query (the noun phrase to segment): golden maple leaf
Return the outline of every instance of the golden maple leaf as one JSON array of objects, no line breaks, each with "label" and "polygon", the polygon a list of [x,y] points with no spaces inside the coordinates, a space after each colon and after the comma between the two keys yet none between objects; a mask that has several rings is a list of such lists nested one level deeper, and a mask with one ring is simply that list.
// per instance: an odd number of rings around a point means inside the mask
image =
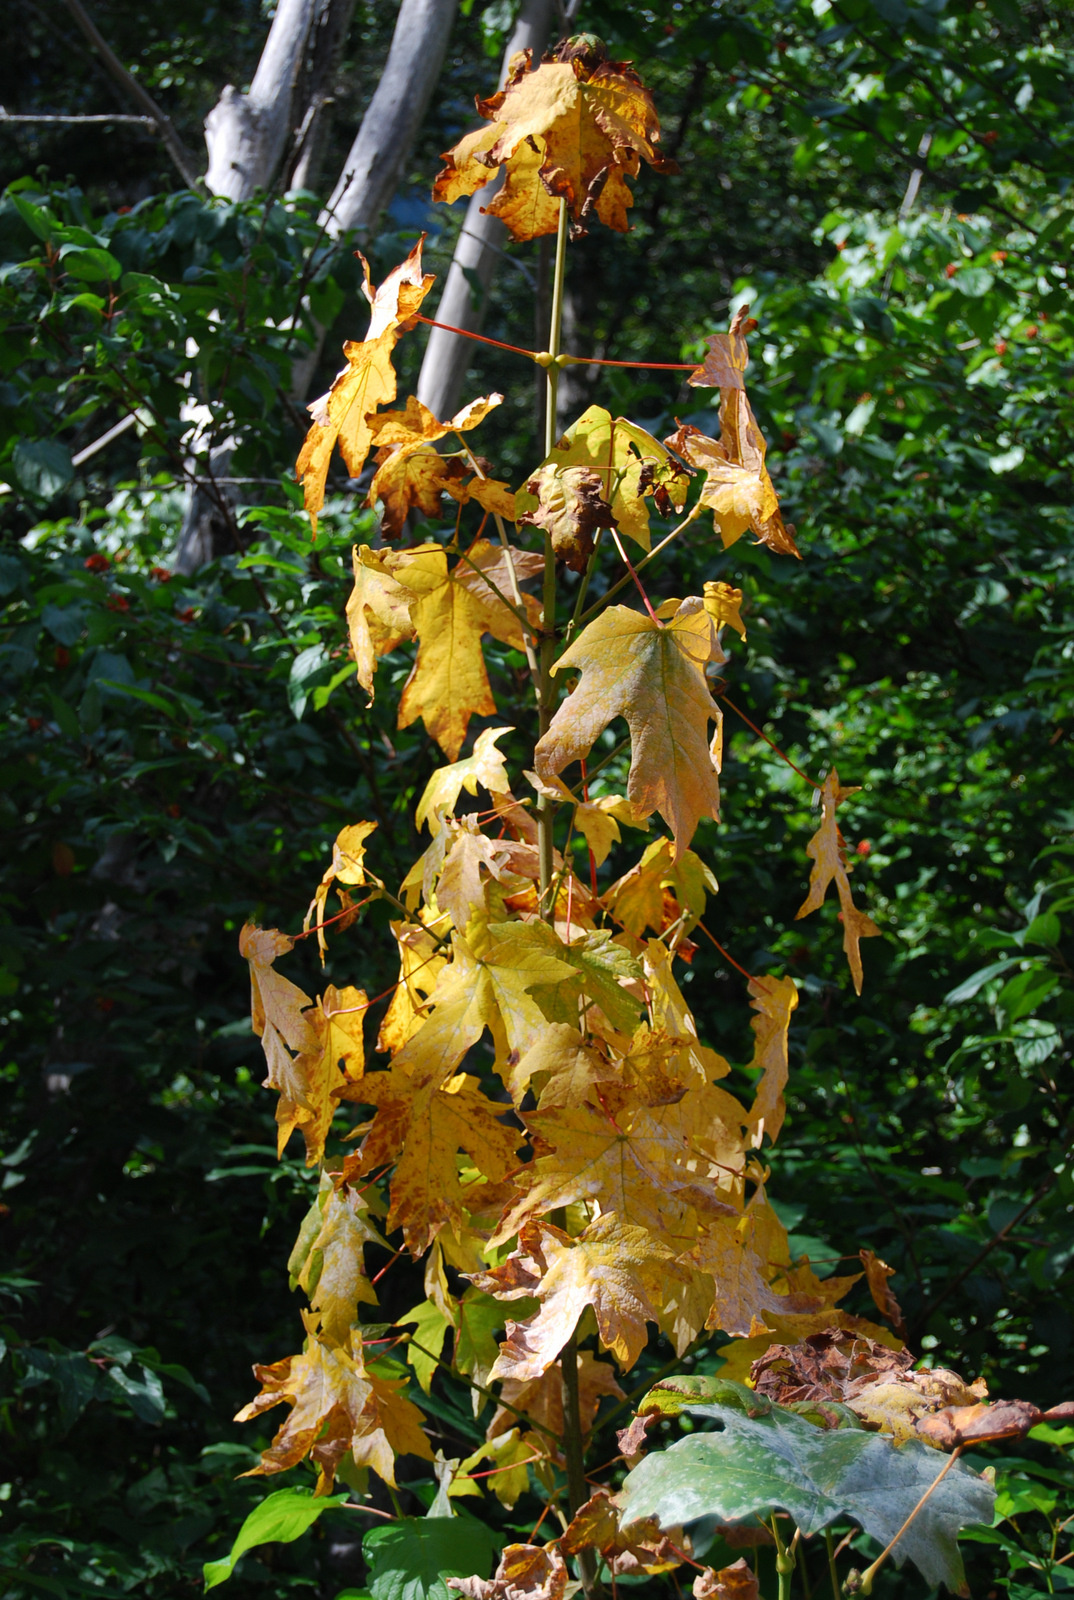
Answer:
[{"label": "golden maple leaf", "polygon": [[837,822],[837,807],[848,796],[858,791],[859,786],[841,787],[834,766],[827,775],[821,792],[822,822],[807,847],[807,853],[814,862],[809,881],[809,894],[795,916],[800,918],[819,908],[832,881],[836,884],[844,930],[843,943],[856,992],[862,993],[863,975],[859,943],[861,938],[879,935],[880,930],[869,916],[854,906],[849,880],[845,843]]},{"label": "golden maple leaf", "polygon": [[601,898],[615,921],[638,939],[647,927],[660,934],[673,923],[679,924],[675,940],[689,933],[704,913],[708,894],[718,892],[718,884],[712,872],[693,851],[685,850],[676,857],[670,840],[660,838],[648,846],[638,863],[611,886]]},{"label": "golden maple leaf", "polygon": [[409,512],[415,508],[431,519],[439,515],[441,495],[446,490],[463,503],[471,497],[469,487],[462,482],[474,469],[472,460],[456,455],[442,456],[431,446],[450,433],[460,433],[476,427],[504,399],[501,394],[491,394],[471,402],[448,421],[442,423],[414,395],[409,397],[404,411],[386,411],[367,419],[377,449],[377,469],[364,504],[372,508],[379,499],[383,504],[382,533],[384,538],[398,538]]},{"label": "golden maple leaf", "polygon": [[748,987],[752,1005],[757,1014],[750,1022],[755,1036],[754,1056],[749,1066],[761,1069],[748,1119],[754,1145],[760,1146],[765,1133],[773,1143],[782,1128],[785,1112],[783,1093],[788,1077],[788,1033],[790,1017],[798,1002],[797,988],[791,978],[751,977]]},{"label": "golden maple leaf", "polygon": [[372,508],[380,500],[382,507],[381,532],[384,539],[399,539],[409,512],[416,510],[429,520],[439,518],[443,491],[457,489],[469,471],[467,465],[458,455],[444,456],[428,443],[417,443],[388,447],[377,451],[376,458],[377,468],[364,504]]},{"label": "golden maple leaf", "polygon": [[377,822],[363,822],[347,826],[338,834],[333,846],[332,862],[324,874],[307,911],[303,924],[303,931],[308,932],[312,923],[316,920],[318,946],[323,967],[327,950],[327,942],[323,925],[328,892],[335,881],[351,888],[364,885],[367,879],[364,866],[365,840],[377,828]]},{"label": "golden maple leaf", "polygon": [[535,1297],[540,1309],[524,1322],[508,1322],[506,1335],[490,1377],[494,1379],[512,1378],[521,1381],[538,1378],[556,1360],[587,1307],[592,1307],[602,1345],[611,1351],[624,1372],[634,1364],[647,1342],[646,1321],[656,1321],[663,1285],[675,1272],[672,1249],[644,1228],[633,1226],[611,1212],[591,1223],[576,1239],[544,1220],[526,1224],[520,1232],[518,1249],[505,1263],[478,1278],[479,1286],[501,1298]]},{"label": "golden maple leaf", "polygon": [[357,678],[372,703],[374,696],[373,682],[377,661],[416,635],[409,610],[415,595],[398,577],[398,568],[420,552],[440,548],[436,546],[420,546],[408,551],[374,551],[363,545],[353,550],[354,583],[346,608],[350,644],[357,666]]},{"label": "golden maple leaf", "polygon": [[354,1334],[346,1345],[329,1344],[316,1337],[314,1317],[305,1315],[308,1337],[305,1352],[269,1365],[255,1365],[254,1372],[262,1387],[260,1394],[236,1414],[235,1421],[248,1421],[283,1402],[291,1407],[286,1420],[262,1455],[254,1474],[271,1474],[291,1468],[308,1455],[318,1461],[330,1489],[338,1460],[359,1441],[365,1430],[364,1411],[373,1394],[364,1367],[360,1339]]},{"label": "golden maple leaf", "polygon": [[751,528],[759,541],[779,553],[799,556],[793,529],[783,521],[776,492],[765,463],[766,446],[743,390],[730,390],[720,408],[721,440],[712,440],[690,423],[680,423],[677,431],[664,442],[694,468],[705,473],[706,479],[700,495],[701,503],[713,511],[714,521],[726,549]]},{"label": "golden maple leaf", "polygon": [[356,1322],[358,1303],[377,1304],[377,1297],[364,1270],[364,1245],[368,1243],[384,1244],[380,1234],[370,1221],[361,1198],[356,1192],[345,1187],[337,1191],[333,1184],[319,1198],[320,1227],[311,1241],[296,1281],[310,1299],[311,1309],[319,1314],[319,1337],[327,1343],[345,1345]]},{"label": "golden maple leaf", "polygon": [[305,504],[315,536],[318,514],[323,505],[328,466],[337,441],[351,478],[360,474],[373,438],[368,416],[396,396],[397,384],[391,356],[400,336],[419,309],[435,277],[421,274],[421,250],[425,235],[374,292],[367,263],[363,257],[364,291],[373,311],[364,341],[348,341],[342,349],[348,363],[334,381],[329,392],[308,406],[313,420],[296,463],[296,477],[303,483]]},{"label": "golden maple leaf", "polygon": [[405,729],[420,717],[451,762],[458,757],[471,715],[490,716],[496,711],[481,645],[482,635],[487,632],[516,649],[523,649],[522,629],[516,616],[491,588],[462,561],[450,572],[443,547],[428,548],[408,553],[411,557],[398,575],[414,595],[409,612],[418,638],[418,655],[399,702],[398,726]]},{"label": "golden maple leaf", "polygon": [[323,1154],[325,1139],[342,1092],[361,1076],[365,1063],[361,1028],[367,998],[361,990],[328,988],[322,1000],[315,1001],[274,969],[273,960],[293,948],[293,941],[281,932],[245,925],[240,934],[240,951],[250,964],[252,992],[252,1027],[262,1040],[269,1071],[265,1083],[280,1093],[276,1115],[280,1156],[294,1128],[300,1128],[306,1142],[308,1167],[316,1164]]},{"label": "golden maple leaf", "polygon": [[491,794],[506,794],[510,791],[505,769],[506,757],[495,746],[502,735],[515,731],[510,727],[486,728],[477,736],[471,756],[437,769],[427,783],[415,812],[415,825],[419,830],[427,823],[432,834],[438,833],[443,825],[443,815],[452,813],[463,790],[475,797],[480,784]]},{"label": "golden maple leaf", "polygon": [[393,1054],[398,1052],[421,1023],[426,1003],[446,962],[433,935],[423,927],[404,922],[392,922],[390,926],[398,944],[400,957],[400,977],[378,1032],[376,1049]]},{"label": "golden maple leaf", "polygon": [[561,704],[535,751],[536,774],[546,782],[588,753],[604,728],[617,716],[626,717],[633,747],[626,795],[639,816],[660,812],[675,835],[675,859],[688,847],[701,817],[719,818],[719,785],[709,752],[707,725],[718,713],[703,671],[718,650],[713,623],[699,599],[686,599],[666,623],[622,606],[611,606],[589,625],[556,663],[555,672],[577,666],[583,675],[573,693]]},{"label": "golden maple leaf", "polygon": [[[515,1163],[518,1133],[498,1120],[505,1108],[484,1096],[475,1077],[462,1073],[443,1083],[434,1076],[422,1080],[398,1065],[399,1056],[389,1070],[368,1075],[361,1088],[362,1100],[378,1109],[353,1170],[368,1173],[395,1162],[387,1229],[402,1228],[408,1249],[417,1258],[445,1224],[461,1228],[467,1216],[466,1189],[458,1173],[457,1152],[466,1151],[484,1174],[495,1181],[503,1178]],[[350,1158],[344,1170],[350,1176]]]},{"label": "golden maple leaf", "polygon": [[632,197],[623,179],[636,176],[642,157],[659,173],[675,173],[677,166],[659,154],[659,124],[651,97],[629,65],[610,61],[605,50],[565,43],[558,48],[558,58],[531,69],[529,51],[514,56],[505,88],[489,99],[476,101],[479,114],[494,125],[468,135],[445,156],[446,166],[434,183],[434,200],[453,200],[483,188],[502,164],[506,169],[505,186],[488,210],[501,218],[518,240],[556,231],[559,207],[545,200],[547,196],[565,199],[576,233],[582,233],[592,212],[613,229],[625,232]]}]

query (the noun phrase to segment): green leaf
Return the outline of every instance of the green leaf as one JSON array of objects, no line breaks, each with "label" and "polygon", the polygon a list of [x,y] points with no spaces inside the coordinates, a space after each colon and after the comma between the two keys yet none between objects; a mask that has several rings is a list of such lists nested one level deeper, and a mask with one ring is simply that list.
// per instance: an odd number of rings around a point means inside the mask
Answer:
[{"label": "green leaf", "polygon": [[324,1512],[346,1503],[347,1495],[315,1498],[311,1490],[299,1487],[290,1487],[271,1494],[247,1516],[227,1557],[203,1564],[204,1587],[207,1592],[230,1578],[240,1557],[250,1549],[265,1543],[289,1543],[301,1537]]},{"label": "green leaf", "polygon": [[[693,1434],[647,1456],[628,1476],[620,1494],[625,1522],[651,1516],[668,1528],[712,1515],[724,1524],[767,1518],[776,1508],[788,1511],[806,1536],[848,1515],[886,1546],[947,1464],[942,1455],[913,1439],[896,1448],[891,1439],[856,1428],[824,1430],[735,1383],[709,1378],[696,1387],[711,1394],[712,1404],[684,1403],[681,1408],[694,1417],[713,1419],[719,1431]],[[930,1585],[944,1584],[957,1593],[965,1582],[956,1537],[962,1526],[992,1520],[993,1490],[962,1462],[955,1463],[894,1547],[893,1557],[899,1566],[909,1556]]]},{"label": "green leaf", "polygon": [[1021,957],[1009,957],[990,964],[976,972],[944,996],[944,1004],[956,1004],[974,997],[986,983],[996,976],[1019,964]]},{"label": "green leaf", "polygon": [[367,1531],[362,1548],[369,1565],[372,1600],[454,1600],[444,1581],[448,1577],[489,1576],[499,1544],[491,1530],[467,1517],[427,1517],[422,1519],[406,1518]]},{"label": "green leaf", "polygon": [[429,1395],[432,1377],[442,1352],[445,1333],[451,1325],[440,1310],[431,1300],[427,1299],[398,1320],[399,1326],[414,1327],[413,1341],[408,1341],[405,1352],[407,1361],[413,1368],[420,1386],[425,1394]]},{"label": "green leaf", "polygon": [[32,496],[47,501],[59,495],[73,479],[74,471],[69,450],[58,441],[48,439],[22,440],[14,447],[13,459],[16,476],[22,487]]}]

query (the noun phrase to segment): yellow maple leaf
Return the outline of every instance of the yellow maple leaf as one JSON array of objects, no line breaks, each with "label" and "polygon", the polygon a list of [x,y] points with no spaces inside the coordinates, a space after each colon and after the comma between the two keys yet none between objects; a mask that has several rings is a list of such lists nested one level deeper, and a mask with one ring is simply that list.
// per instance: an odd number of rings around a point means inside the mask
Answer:
[{"label": "yellow maple leaf", "polygon": [[399,702],[398,727],[407,728],[419,717],[452,763],[458,757],[471,715],[487,716],[496,713],[481,645],[481,636],[486,632],[517,648],[522,648],[521,628],[514,614],[487,584],[482,584],[483,593],[476,593],[459,566],[449,572],[445,550],[438,547],[408,553],[412,557],[399,572],[399,577],[415,595],[409,612],[418,638],[418,655]]},{"label": "yellow maple leaf", "polygon": [[503,394],[493,393],[470,402],[447,421],[440,421],[415,395],[408,396],[404,411],[382,411],[370,420],[370,429],[377,446],[407,446],[423,442],[433,443],[449,434],[468,431],[479,425],[503,400]]},{"label": "yellow maple leaf", "polygon": [[622,1371],[629,1370],[647,1343],[646,1321],[656,1321],[664,1283],[674,1272],[673,1251],[645,1228],[635,1227],[610,1212],[595,1220],[575,1239],[544,1220],[526,1225],[520,1235],[519,1250],[502,1265],[479,1278],[479,1286],[508,1299],[523,1296],[538,1298],[539,1310],[524,1322],[510,1322],[490,1378],[524,1380],[539,1378],[557,1358],[586,1309],[592,1307],[602,1345],[613,1353]]},{"label": "yellow maple leaf", "polygon": [[361,1020],[367,999],[357,988],[337,991],[330,985],[322,1001],[313,1002],[302,990],[274,970],[273,960],[293,947],[293,941],[276,930],[263,930],[247,924],[240,933],[240,951],[250,963],[252,991],[252,1027],[261,1037],[269,1070],[265,1085],[277,1090],[278,1155],[282,1152],[294,1128],[300,1127],[306,1143],[308,1167],[316,1164],[323,1154],[325,1138],[342,1091],[363,1073]]},{"label": "yellow maple leaf", "polygon": [[779,553],[799,555],[792,528],[783,521],[775,489],[765,463],[766,446],[743,391],[729,391],[720,413],[723,426],[720,441],[713,440],[689,423],[681,423],[676,433],[665,441],[669,448],[706,476],[700,495],[701,503],[713,511],[715,524],[726,549],[751,528],[758,540]]},{"label": "yellow maple leaf", "polygon": [[364,1246],[367,1242],[383,1244],[380,1234],[370,1221],[360,1196],[346,1187],[337,1191],[333,1184],[321,1197],[320,1226],[296,1280],[310,1299],[312,1309],[320,1315],[319,1338],[330,1344],[346,1345],[357,1317],[359,1303],[377,1304],[377,1297],[364,1270]]},{"label": "yellow maple leaf", "polygon": [[857,994],[862,993],[863,975],[859,943],[861,938],[879,935],[880,930],[869,916],[854,906],[849,880],[845,843],[837,822],[837,807],[848,796],[858,791],[858,786],[841,787],[834,766],[827,775],[821,792],[822,818],[820,825],[807,847],[807,853],[814,862],[809,881],[809,894],[795,916],[800,918],[819,908],[825,897],[829,884],[835,881],[844,928],[843,944]]},{"label": "yellow maple leaf", "polygon": [[417,509],[427,520],[440,517],[442,492],[460,483],[467,474],[467,464],[457,456],[443,456],[430,444],[418,442],[382,448],[376,455],[377,468],[364,504],[371,508],[380,500],[382,508],[381,532],[384,539],[399,539],[409,512]]},{"label": "yellow maple leaf", "polygon": [[727,1076],[730,1071],[729,1063],[713,1049],[700,1043],[695,1020],[675,980],[672,969],[672,954],[661,940],[648,940],[642,959],[654,1028],[677,1042],[671,1058],[672,1070],[683,1080],[696,1086],[707,1087],[711,1081]]},{"label": "yellow maple leaf", "polygon": [[730,625],[745,639],[746,629],[741,617],[740,610],[743,597],[743,591],[724,582],[704,582],[704,607],[713,618],[717,626]]},{"label": "yellow maple leaf", "polygon": [[602,902],[616,921],[630,933],[639,938],[647,927],[659,933],[678,922],[677,939],[690,932],[704,914],[708,894],[718,892],[718,884],[712,872],[692,850],[681,851],[677,858],[670,840],[660,838],[648,846],[639,862],[611,886],[602,897]]},{"label": "yellow maple leaf", "polygon": [[322,877],[303,922],[303,931],[308,932],[312,923],[316,921],[318,946],[323,967],[328,948],[323,926],[328,892],[335,881],[350,887],[365,885],[366,879],[364,864],[365,840],[377,828],[377,822],[363,822],[348,826],[339,832],[333,846],[332,861]]},{"label": "yellow maple leaf", "polygon": [[444,157],[448,164],[435,181],[434,200],[455,199],[484,187],[500,165],[506,165],[507,202],[490,207],[520,240],[556,230],[558,208],[525,198],[539,188],[566,201],[576,232],[585,232],[584,224],[592,212],[617,232],[627,229],[626,210],[633,200],[623,178],[637,175],[641,157],[660,173],[677,172],[677,166],[659,154],[659,124],[651,97],[628,64],[611,62],[603,50],[566,42],[558,48],[558,58],[531,69],[528,52],[514,56],[506,87],[488,100],[477,100],[478,113],[493,124],[493,139],[484,129],[468,135]]},{"label": "yellow maple leaf", "polygon": [[421,304],[435,278],[421,273],[421,252],[424,234],[402,264],[395,268],[374,292],[367,263],[363,257],[364,291],[372,309],[370,325],[364,340],[347,342],[342,349],[348,363],[334,381],[328,393],[312,403],[309,408],[313,420],[296,463],[296,477],[303,483],[305,504],[315,536],[318,514],[323,505],[328,466],[337,441],[351,478],[360,475],[373,438],[367,417],[396,396],[397,384],[391,356],[400,335]]},{"label": "yellow maple leaf", "polygon": [[791,1015],[798,1003],[797,988],[791,978],[751,977],[748,986],[752,1006],[758,1014],[750,1021],[755,1037],[754,1054],[750,1066],[762,1069],[748,1117],[754,1146],[760,1146],[766,1133],[774,1143],[782,1127],[785,1113],[783,1093],[788,1077],[788,1032]]},{"label": "yellow maple leaf", "polygon": [[398,944],[400,957],[400,978],[378,1031],[377,1050],[396,1054],[421,1023],[426,1002],[446,961],[446,957],[440,953],[436,940],[426,929],[410,923],[392,922],[390,926]]},{"label": "yellow maple leaf", "polygon": [[262,1387],[260,1394],[236,1414],[235,1421],[248,1421],[283,1402],[292,1408],[254,1470],[254,1474],[271,1474],[288,1469],[308,1455],[319,1459],[330,1489],[336,1463],[364,1432],[363,1413],[373,1393],[364,1369],[360,1342],[354,1335],[347,1345],[329,1344],[316,1337],[313,1316],[305,1318],[309,1336],[304,1353],[267,1365],[255,1365],[254,1372]]},{"label": "yellow maple leaf", "polygon": [[621,606],[610,607],[589,625],[556,663],[556,673],[575,666],[583,673],[573,693],[562,703],[534,751],[537,775],[548,782],[574,761],[586,756],[605,727],[617,716],[624,716],[630,729],[632,749],[627,796],[639,816],[659,811],[674,833],[676,860],[687,847],[702,816],[719,817],[719,786],[709,752],[707,725],[718,714],[703,672],[717,648],[714,627],[700,600],[686,599],[667,623]]},{"label": "yellow maple leaf", "polygon": [[443,815],[452,813],[463,790],[475,797],[480,784],[490,793],[506,794],[510,792],[505,766],[506,758],[495,746],[502,735],[515,731],[509,727],[483,729],[475,741],[471,756],[437,769],[427,783],[415,812],[415,825],[419,830],[427,823],[432,834],[439,833],[443,824]]},{"label": "yellow maple leaf", "polygon": [[354,585],[346,607],[350,643],[357,665],[357,678],[372,702],[374,697],[373,680],[378,659],[397,648],[400,643],[414,638],[414,626],[409,613],[414,594],[397,576],[397,569],[415,555],[437,546],[422,546],[406,552],[373,551],[365,544],[353,551]]},{"label": "yellow maple leaf", "polygon": [[503,1179],[516,1161],[518,1133],[498,1120],[505,1108],[484,1096],[475,1077],[460,1073],[443,1084],[435,1075],[422,1079],[399,1065],[400,1055],[389,1070],[370,1074],[362,1083],[361,1098],[377,1108],[377,1115],[362,1145],[358,1170],[366,1173],[395,1162],[387,1229],[402,1228],[408,1249],[417,1258],[445,1224],[461,1229],[467,1217],[466,1190],[458,1174],[457,1152],[467,1152],[483,1174],[496,1181]]}]

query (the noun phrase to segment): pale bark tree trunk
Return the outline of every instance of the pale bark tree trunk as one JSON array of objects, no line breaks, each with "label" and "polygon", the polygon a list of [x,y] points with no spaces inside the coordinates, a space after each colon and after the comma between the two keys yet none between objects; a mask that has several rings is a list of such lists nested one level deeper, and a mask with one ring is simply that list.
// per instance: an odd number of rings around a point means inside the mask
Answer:
[{"label": "pale bark tree trunk", "polygon": [[[472,196],[435,315],[437,320],[478,333],[484,320],[488,290],[509,233],[499,218],[483,213],[499,187],[498,179]],[[472,356],[472,343],[461,336],[435,328],[431,330],[417,386],[418,397],[439,418],[449,418],[459,407],[465,375]],[[505,51],[499,81],[502,87],[512,55],[529,47],[537,60],[546,46],[552,22],[554,0],[526,0]]]},{"label": "pale bark tree trunk", "polygon": [[327,0],[314,24],[308,56],[308,68],[299,85],[296,104],[306,107],[302,121],[296,132],[296,144],[288,188],[315,190],[318,183],[330,125],[335,86],[341,57],[348,37],[356,0]]},{"label": "pale bark tree trunk", "polygon": [[294,121],[294,92],[304,62],[307,42],[318,6],[316,0],[279,0],[271,28],[250,88],[244,95],[229,83],[204,123],[210,162],[205,182],[211,193],[236,201],[249,199],[257,189],[268,188],[282,158]]},{"label": "pale bark tree trunk", "polygon": [[459,0],[402,0],[386,66],[324,214],[332,236],[372,227],[391,199],[438,79]]}]

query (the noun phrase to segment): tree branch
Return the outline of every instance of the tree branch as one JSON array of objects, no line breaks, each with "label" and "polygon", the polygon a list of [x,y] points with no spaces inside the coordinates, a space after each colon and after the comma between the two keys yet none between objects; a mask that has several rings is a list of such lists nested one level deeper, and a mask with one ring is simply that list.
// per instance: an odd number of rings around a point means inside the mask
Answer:
[{"label": "tree branch", "polygon": [[191,188],[199,188],[201,181],[194,160],[170,120],[150,94],[124,66],[101,35],[79,0],[63,0],[79,28],[98,54],[111,75],[129,97],[135,101],[158,128],[165,146],[184,183]]}]

